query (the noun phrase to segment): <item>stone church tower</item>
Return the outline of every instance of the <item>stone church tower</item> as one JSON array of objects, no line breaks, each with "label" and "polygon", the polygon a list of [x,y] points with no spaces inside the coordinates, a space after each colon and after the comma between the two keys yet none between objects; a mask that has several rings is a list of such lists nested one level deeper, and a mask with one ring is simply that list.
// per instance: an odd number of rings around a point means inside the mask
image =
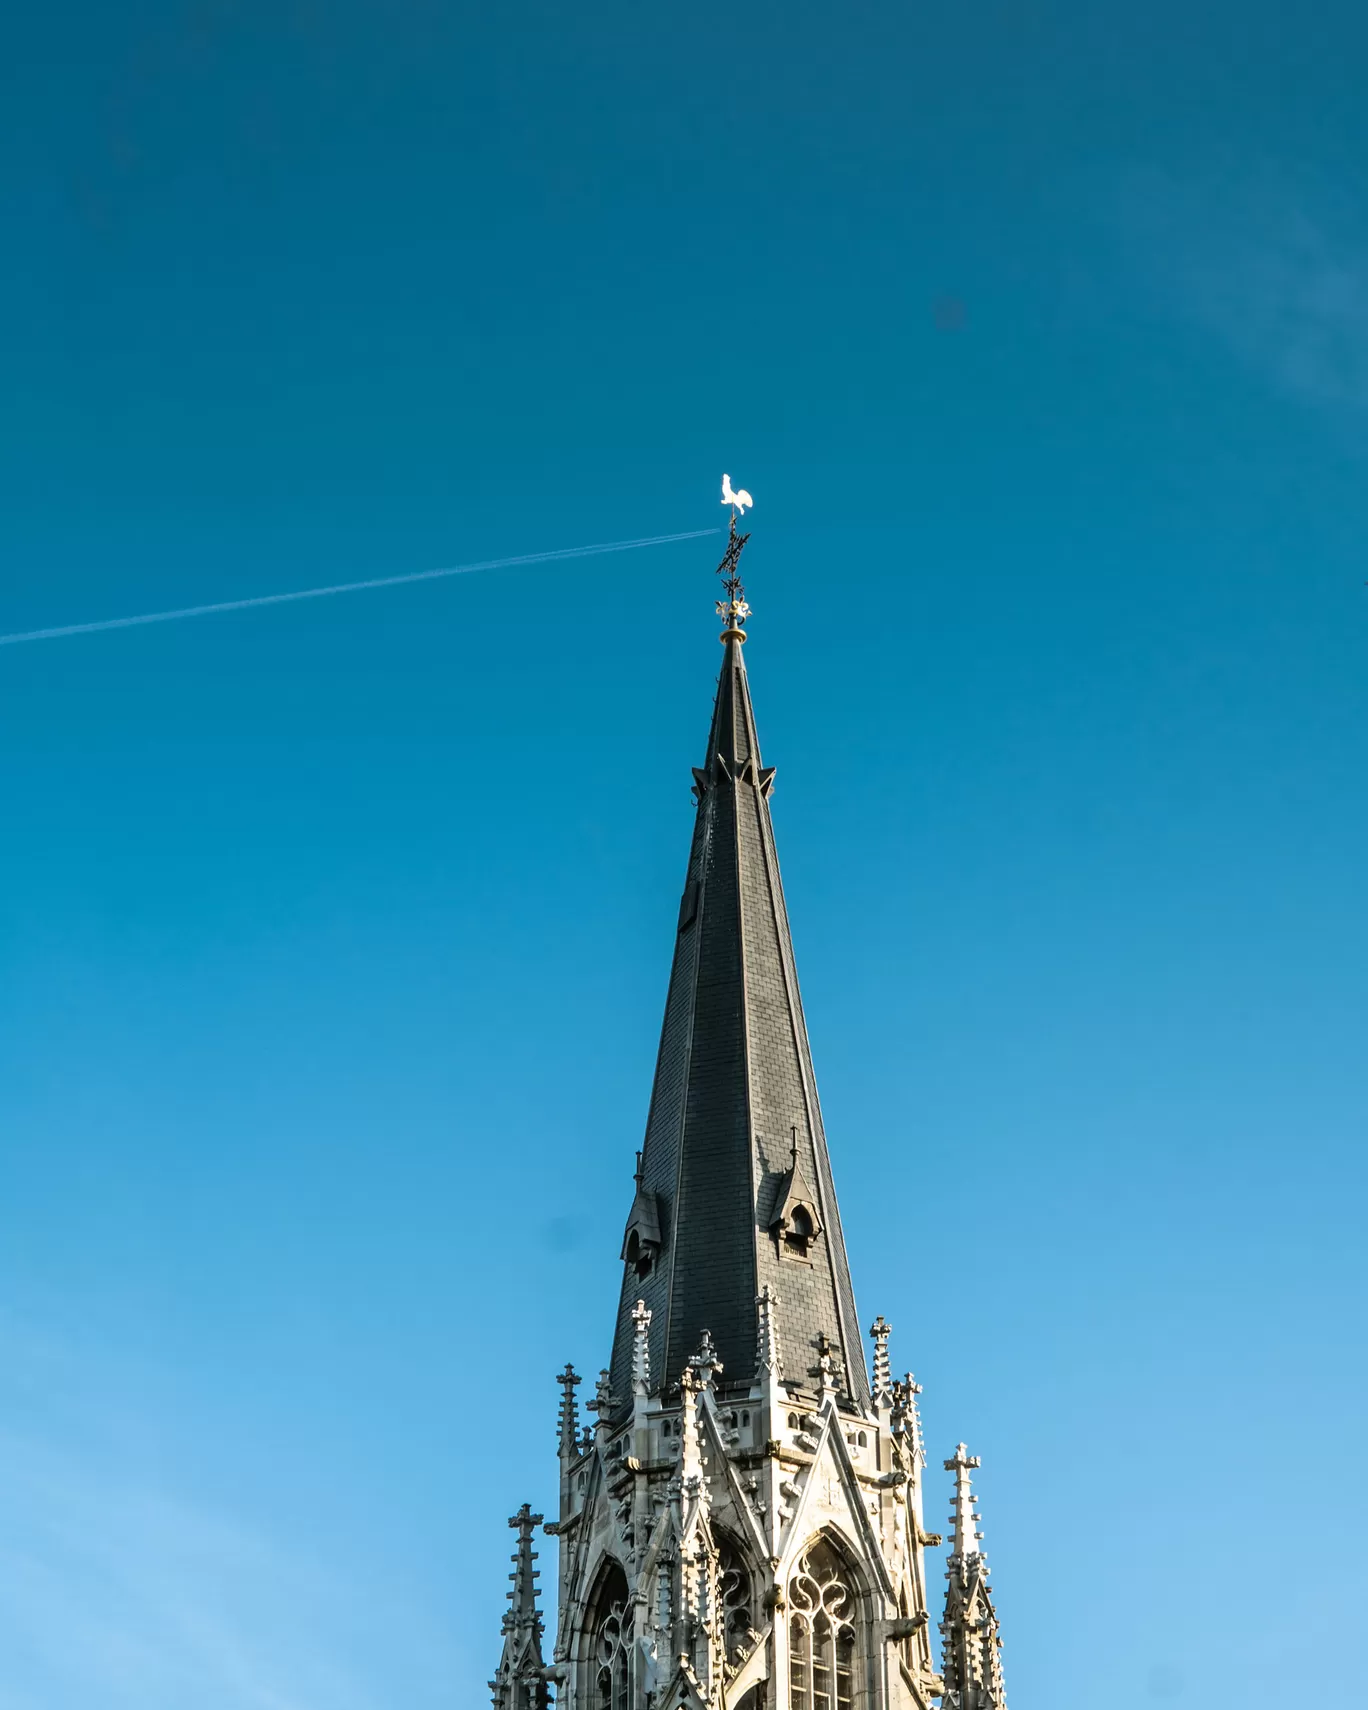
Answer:
[{"label": "stone church tower", "polygon": [[775,771],[762,763],[743,653],[747,608],[737,571],[743,545],[734,518],[723,573],[723,662],[703,765],[694,770],[697,805],[653,1090],[622,1245],[623,1280],[610,1360],[586,1406],[595,1419],[582,1430],[572,1367],[560,1374],[559,1513],[544,1529],[559,1542],[556,1644],[545,1657],[531,1537],[541,1518],[522,1508],[500,1667],[491,1687],[501,1710],[852,1710],[1006,1710],[998,1638],[964,1445],[945,1466],[955,1477],[953,1532],[936,1665],[924,1550],[943,1541],[924,1527],[927,1464],[913,1376],[891,1377],[888,1325],[879,1317],[870,1328],[872,1364],[866,1362],[799,990],[769,806]]}]

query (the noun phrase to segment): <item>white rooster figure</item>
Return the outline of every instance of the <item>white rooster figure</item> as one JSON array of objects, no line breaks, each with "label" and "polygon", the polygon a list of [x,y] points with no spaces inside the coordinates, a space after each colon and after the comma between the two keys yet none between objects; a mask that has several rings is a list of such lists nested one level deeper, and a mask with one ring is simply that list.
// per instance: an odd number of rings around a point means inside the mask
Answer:
[{"label": "white rooster figure", "polygon": [[722,480],[722,495],[721,502],[725,505],[731,505],[734,511],[739,511],[743,517],[745,509],[753,505],[753,500],[749,492],[744,489],[733,491],[728,474],[724,473]]}]

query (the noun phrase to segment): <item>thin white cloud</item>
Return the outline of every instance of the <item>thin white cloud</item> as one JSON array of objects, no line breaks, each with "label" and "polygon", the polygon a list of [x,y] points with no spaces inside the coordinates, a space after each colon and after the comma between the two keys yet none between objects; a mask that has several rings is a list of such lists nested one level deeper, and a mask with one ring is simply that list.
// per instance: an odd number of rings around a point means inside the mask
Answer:
[{"label": "thin white cloud", "polygon": [[[351,1573],[314,1560],[297,1539],[268,1535],[181,1492],[120,1477],[118,1454],[108,1451],[125,1422],[72,1434],[58,1417],[50,1434],[33,1426],[0,1429],[0,1647],[6,1658],[0,1710],[322,1710],[392,1710],[392,1684],[374,1648],[358,1650],[356,1636],[389,1633],[410,1664],[418,1656],[431,1679],[453,1678],[453,1659],[444,1638],[422,1630],[412,1611],[398,1609],[383,1588],[367,1582],[363,1562]],[[4,1388],[12,1398],[39,1370],[51,1377],[67,1365],[67,1357],[30,1337],[26,1346],[8,1343],[0,1323],[0,1353],[14,1356]]]},{"label": "thin white cloud", "polygon": [[340,1672],[329,1655],[330,1635],[349,1630],[346,1588],[270,1541],[165,1493],[121,1486],[66,1455],[3,1432],[0,1453],[15,1500],[6,1503],[8,1539],[0,1540],[0,1617],[34,1678],[69,1690],[71,1701],[113,1706],[233,1703],[252,1710],[379,1710],[379,1699]]},{"label": "thin white cloud", "polygon": [[1131,179],[1120,200],[1121,225],[1129,259],[1169,307],[1219,339],[1243,363],[1284,394],[1308,404],[1355,412],[1368,411],[1368,234],[1352,213],[1265,174],[1181,182],[1161,174],[1147,173]]},{"label": "thin white cloud", "polygon": [[390,575],[312,588],[79,623],[0,635],[0,646],[8,646],[243,611],[466,575],[484,571],[614,554],[683,541],[690,541],[719,533],[719,529],[712,527],[678,533],[543,551],[428,570]]}]

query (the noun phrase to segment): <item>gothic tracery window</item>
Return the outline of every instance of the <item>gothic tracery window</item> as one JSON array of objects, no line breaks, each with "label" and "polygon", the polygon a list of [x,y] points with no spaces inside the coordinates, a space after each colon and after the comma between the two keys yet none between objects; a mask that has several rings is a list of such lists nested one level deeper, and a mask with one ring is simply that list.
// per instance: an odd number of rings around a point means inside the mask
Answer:
[{"label": "gothic tracery window", "polygon": [[597,1598],[592,1637],[591,1665],[594,1688],[592,1699],[593,1710],[630,1710],[632,1620],[626,1580],[620,1568],[615,1566],[604,1581]]},{"label": "gothic tracery window", "polygon": [[790,1710],[853,1710],[855,1696],[857,1599],[854,1588],[837,1552],[827,1540],[818,1537],[803,1554],[789,1586]]},{"label": "gothic tracery window", "polygon": [[719,1529],[716,1535],[719,1556],[718,1569],[718,1596],[723,1622],[728,1661],[734,1663],[750,1650],[754,1640],[753,1599],[752,1577],[742,1555],[730,1538]]}]

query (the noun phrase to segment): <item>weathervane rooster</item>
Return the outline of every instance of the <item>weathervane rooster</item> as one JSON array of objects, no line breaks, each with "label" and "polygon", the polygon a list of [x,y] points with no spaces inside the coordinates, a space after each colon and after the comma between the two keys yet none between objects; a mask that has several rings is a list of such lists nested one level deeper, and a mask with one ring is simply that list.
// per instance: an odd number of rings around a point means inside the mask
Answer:
[{"label": "weathervane rooster", "polygon": [[739,511],[744,518],[745,508],[753,506],[753,500],[749,492],[743,488],[734,492],[731,486],[729,474],[723,473],[721,503],[730,505],[735,513]]}]

